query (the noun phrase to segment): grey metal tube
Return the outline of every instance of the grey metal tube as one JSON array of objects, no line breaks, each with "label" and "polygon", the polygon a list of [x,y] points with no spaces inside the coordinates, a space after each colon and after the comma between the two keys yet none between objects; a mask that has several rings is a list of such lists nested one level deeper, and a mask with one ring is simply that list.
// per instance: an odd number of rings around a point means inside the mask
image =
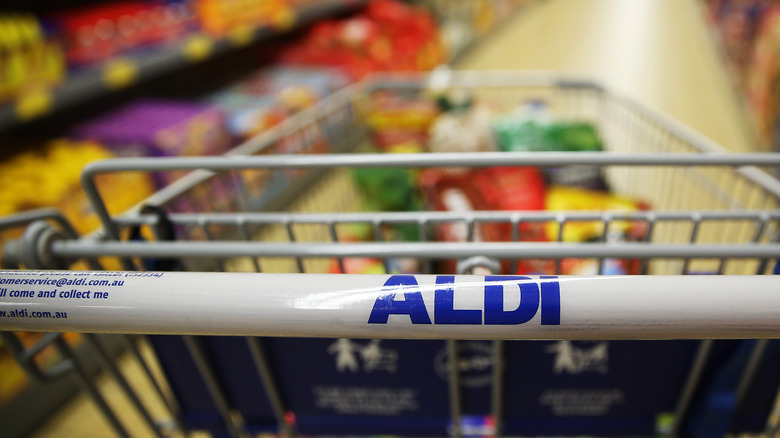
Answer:
[{"label": "grey metal tube", "polygon": [[754,341],[756,342],[751,351],[750,357],[743,372],[735,393],[735,397],[736,401],[735,406],[735,411],[740,408],[745,401],[745,398],[748,390],[754,379],[760,365],[763,357],[769,345],[769,340],[763,339]]},{"label": "grey metal tube", "polygon": [[256,369],[266,390],[274,414],[282,430],[284,436],[289,437],[293,436],[293,432],[285,417],[286,409],[282,399],[281,393],[278,388],[274,379],[259,338],[255,337],[245,337],[253,361]]},{"label": "grey metal tube", "polygon": [[446,343],[447,354],[450,360],[449,379],[449,405],[452,428],[449,435],[458,438],[463,437],[462,428],[462,406],[460,388],[460,374],[458,364],[458,345],[456,340],[448,339]]},{"label": "grey metal tube", "polygon": [[683,418],[689,411],[693,397],[698,387],[705,367],[709,359],[714,344],[714,340],[702,340],[698,347],[694,362],[689,373],[675,409],[675,413],[674,422],[667,436],[674,438],[680,436],[682,423]]},{"label": "grey metal tube", "polygon": [[[175,422],[177,429],[181,426],[179,417],[181,412],[178,405],[178,401],[173,398],[168,396],[163,389],[149,366],[146,359],[142,355],[136,344],[137,340],[131,334],[122,336],[123,343],[127,349],[133,356],[143,369],[144,373],[153,386],[158,396],[170,413],[175,418]],[[139,336],[139,338],[143,338],[143,336]]]},{"label": "grey metal tube", "polygon": [[[264,224],[294,223],[305,224],[374,222],[379,221],[383,223],[430,223],[475,220],[482,222],[509,222],[513,221],[536,222],[557,221],[562,218],[562,213],[553,211],[476,211],[468,212],[442,211],[406,212],[308,213],[250,212],[232,213],[174,213],[169,215],[169,219],[176,224],[189,225],[197,225],[203,222],[222,225],[234,225],[242,223],[247,225]],[[638,221],[670,221],[749,220],[766,221],[780,219],[780,210],[763,210],[759,211],[672,211],[599,212],[573,211],[565,213],[566,222],[615,220]],[[137,216],[114,218],[117,224],[127,226],[142,224],[153,224],[157,219],[153,216]]]},{"label": "grey metal tube", "polygon": [[654,154],[650,153],[634,154],[599,152],[580,152],[575,154],[562,152],[482,152],[478,153],[360,154],[244,156],[192,157],[169,157],[108,159],[90,163],[83,168],[82,181],[89,182],[96,174],[129,171],[209,170],[216,171],[258,169],[293,169],[348,167],[464,167],[474,168],[479,167],[520,165],[524,166],[555,167],[574,165],[631,166],[780,166],[780,154],[772,153],[731,154],[724,153],[696,154]]},{"label": "grey metal tube", "polygon": [[129,399],[131,403],[136,409],[156,437],[162,438],[163,436],[155,421],[152,416],[115,363],[103,341],[98,334],[86,333],[84,336],[86,340],[93,348],[98,353],[98,357],[103,366],[122,389],[124,393]]},{"label": "grey metal tube", "polygon": [[495,429],[494,434],[495,438],[500,438],[503,436],[504,408],[504,341],[495,339],[492,343],[493,351],[493,368],[491,402],[491,409],[495,422]]},{"label": "grey metal tube", "polygon": [[60,354],[73,365],[73,369],[76,375],[78,381],[82,388],[103,414],[118,436],[125,438],[130,438],[129,434],[97,388],[92,378],[79,361],[72,349],[61,336],[54,341],[54,344]]},{"label": "grey metal tube", "polygon": [[[250,156],[188,157],[170,157],[109,159],[91,163],[84,167],[81,179],[85,192],[106,229],[107,238],[118,241],[118,233],[111,225],[111,219],[97,188],[95,180],[96,175],[103,173],[130,171],[207,170],[214,171],[257,169],[299,169],[345,167],[477,167],[516,165],[550,167],[583,164],[591,165],[672,166],[780,166],[780,154],[765,153],[751,154],[621,154],[597,152],[566,153],[554,152],[494,152],[490,153],[395,154],[350,154]],[[772,183],[764,187],[780,198],[780,182],[760,177],[758,182]],[[210,176],[206,172],[192,182],[202,181]],[[751,178],[765,174],[756,168]]]},{"label": "grey metal tube", "polygon": [[780,244],[746,244],[742,245],[708,244],[691,245],[685,244],[601,243],[584,244],[551,242],[469,242],[461,243],[443,242],[396,243],[392,242],[374,243],[273,243],[236,241],[178,242],[133,242],[57,241],[52,246],[52,252],[56,257],[75,258],[101,255],[123,257],[165,257],[169,258],[200,257],[219,258],[246,257],[413,257],[425,259],[460,258],[478,255],[489,257],[513,259],[536,258],[596,258],[603,257],[647,259],[654,258],[768,258],[780,256]]},{"label": "grey metal tube", "polygon": [[199,372],[215,405],[221,416],[227,431],[231,436],[237,438],[246,436],[242,426],[237,423],[234,419],[226,396],[208,360],[198,339],[194,336],[184,336],[183,339],[191,356],[194,361]]}]

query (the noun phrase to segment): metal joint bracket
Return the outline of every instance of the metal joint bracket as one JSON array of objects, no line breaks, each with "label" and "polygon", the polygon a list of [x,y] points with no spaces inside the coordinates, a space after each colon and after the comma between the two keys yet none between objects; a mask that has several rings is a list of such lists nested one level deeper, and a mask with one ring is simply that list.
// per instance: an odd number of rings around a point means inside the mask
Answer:
[{"label": "metal joint bracket", "polygon": [[[500,263],[497,259],[483,256],[475,256],[459,260],[457,264],[457,272],[460,274],[477,274],[475,275],[491,274],[499,272],[501,268]],[[478,271],[476,271],[480,268],[484,268]],[[485,269],[489,272],[484,272]]]},{"label": "metal joint bracket", "polygon": [[21,262],[29,269],[63,269],[69,267],[65,261],[54,256],[52,249],[54,242],[61,240],[65,240],[65,235],[50,225],[47,221],[39,220],[30,224],[25,231],[20,241],[10,245],[6,245],[5,251],[9,249],[16,253],[16,255],[11,254],[6,255],[4,251],[4,258],[3,263],[5,266],[6,258],[17,265]]}]

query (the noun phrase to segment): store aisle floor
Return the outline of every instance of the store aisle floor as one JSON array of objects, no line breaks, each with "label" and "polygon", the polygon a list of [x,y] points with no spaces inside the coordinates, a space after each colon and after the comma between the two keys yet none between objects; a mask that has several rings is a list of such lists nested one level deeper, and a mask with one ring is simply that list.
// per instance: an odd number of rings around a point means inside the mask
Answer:
[{"label": "store aisle floor", "polygon": [[476,70],[505,69],[555,70],[580,73],[603,83],[618,92],[629,95],[648,105],[662,110],[730,149],[737,151],[755,150],[756,143],[752,136],[745,111],[741,108],[733,85],[703,17],[704,9],[697,0],[542,0],[514,17],[458,62],[455,68]]}]

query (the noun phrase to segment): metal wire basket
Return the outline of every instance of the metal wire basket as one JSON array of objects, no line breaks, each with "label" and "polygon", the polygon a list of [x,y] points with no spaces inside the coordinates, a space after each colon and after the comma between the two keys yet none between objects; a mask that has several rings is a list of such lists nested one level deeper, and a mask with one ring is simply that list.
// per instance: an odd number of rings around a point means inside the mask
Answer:
[{"label": "metal wire basket", "polygon": [[[167,274],[164,290],[181,284],[173,300],[145,282],[133,287],[134,298],[96,304],[89,315],[67,299],[44,311],[68,311],[68,321],[43,318],[0,319],[2,329],[95,332],[448,339],[446,353],[451,360],[464,352],[455,339],[496,339],[489,347],[492,368],[490,417],[496,422],[489,432],[500,436],[507,419],[505,339],[704,339],[690,356],[683,381],[676,387],[674,419],[662,432],[677,436],[700,388],[720,338],[777,338],[780,333],[774,277],[755,275],[772,274],[780,249],[777,243],[780,184],[772,175],[780,160],[776,154],[732,154],[679,123],[591,82],[545,74],[438,72],[431,75],[379,77],[347,88],[221,157],[115,159],[92,163],[83,172],[83,186],[104,226],[98,235],[76,238],[64,223],[30,226],[22,239],[6,244],[3,266],[60,271],[85,258],[95,269],[107,257],[117,258],[124,271],[146,269],[307,274],[293,277],[234,277],[215,277],[208,274]],[[424,99],[441,90],[465,90],[476,99],[506,110],[528,100],[544,100],[556,120],[584,121],[595,125],[605,144],[605,152],[516,152],[381,154],[363,152],[371,140],[370,114],[377,95],[390,92],[412,99]],[[352,179],[352,169],[478,169],[498,166],[597,171],[619,195],[644,201],[652,208],[635,211],[361,211],[365,198]],[[485,273],[515,275],[523,262],[546,267],[542,277],[502,277],[491,281],[533,283],[544,301],[546,280],[561,278],[558,313],[570,300],[579,313],[561,313],[554,324],[533,312],[534,328],[481,324],[416,324],[410,310],[386,325],[365,324],[371,310],[378,307],[377,290],[418,285],[431,310],[435,285],[468,280],[419,277],[412,284],[387,280],[408,260],[423,274]],[[126,172],[190,172],[148,199],[144,205],[120,215],[109,215],[95,181],[101,173]],[[184,341],[229,434],[242,435],[250,423],[235,419],[236,405],[200,339],[188,335]],[[279,425],[290,434],[294,430],[280,385],[259,339],[249,336],[247,345]],[[595,274],[604,274],[613,260],[631,260],[639,277],[582,279],[581,301],[573,301],[577,282],[564,283],[563,268],[571,260],[591,260]],[[464,376],[453,366],[448,370],[450,434],[464,434]],[[754,385],[772,341],[765,339],[751,346],[751,362],[740,376],[740,404]],[[384,272],[374,277],[347,276],[323,277],[308,274],[349,271],[346,265],[358,257],[380,260]],[[583,224],[598,231],[596,240],[586,243],[566,242],[567,233]],[[556,237],[547,241],[528,241],[523,229],[544,228]],[[463,241],[437,241],[443,227],[463,229]],[[642,230],[634,241],[614,241],[610,236],[628,228]],[[348,242],[355,227],[370,231],[368,241]],[[389,234],[403,225],[416,241],[405,241]],[[488,290],[483,279],[471,292],[480,302]],[[232,304],[220,299],[228,282],[235,288]],[[249,283],[265,283],[264,295],[252,297]],[[629,300],[615,305],[614,289],[624,288]],[[305,433],[340,433],[339,429],[314,428]],[[44,271],[41,276],[70,278],[63,272]],[[681,277],[688,274],[720,274],[726,277]],[[372,290],[368,297],[343,291]],[[2,278],[20,278],[4,270]],[[525,430],[514,425],[509,433]]]}]

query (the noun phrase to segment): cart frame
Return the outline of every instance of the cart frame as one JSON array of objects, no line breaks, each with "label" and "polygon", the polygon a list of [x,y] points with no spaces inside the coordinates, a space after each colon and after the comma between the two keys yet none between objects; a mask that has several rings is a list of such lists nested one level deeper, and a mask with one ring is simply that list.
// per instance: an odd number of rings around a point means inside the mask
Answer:
[{"label": "cart frame", "polygon": [[[138,259],[155,258],[195,261],[193,267],[208,259],[207,270],[232,270],[226,258],[246,258],[254,271],[261,272],[262,258],[286,257],[295,259],[293,271],[306,272],[309,259],[334,258],[343,271],[344,260],[351,257],[375,257],[381,259],[389,273],[388,261],[400,257],[413,257],[427,261],[444,257],[465,260],[463,267],[490,266],[493,260],[554,259],[557,274],[564,258],[596,258],[601,273],[609,258],[641,258],[641,273],[690,274],[702,259],[715,260],[714,274],[765,274],[780,255],[778,237],[780,182],[761,167],[780,167],[778,154],[733,154],[671,118],[624,97],[616,96],[595,82],[545,73],[437,71],[429,75],[379,76],[344,89],[220,157],[144,158],[107,160],[91,164],[84,169],[82,184],[104,227],[100,234],[78,240],[59,218],[47,216],[60,224],[56,227],[32,226],[21,242],[6,246],[4,264],[55,270],[83,257],[95,263],[98,256],[120,257],[126,270],[136,268]],[[608,177],[626,186],[628,194],[658,198],[683,183],[696,185],[696,199],[662,200],[661,209],[642,212],[412,212],[328,213],[288,211],[279,200],[261,205],[260,211],[210,212],[169,212],[164,216],[142,212],[143,204],[170,208],[177,199],[225,175],[234,182],[243,207],[252,205],[251,195],[243,186],[242,171],[311,171],[297,174],[291,193],[302,193],[314,178],[325,178],[337,169],[364,167],[434,168],[522,166],[544,167],[591,166],[613,170]],[[430,90],[463,89],[495,95],[508,90],[524,90],[517,95],[550,97],[568,118],[585,114],[601,124],[610,153],[488,153],[380,155],[348,153],[365,140],[368,129],[362,120],[372,94],[384,90],[420,94]],[[103,173],[123,172],[191,171],[125,214],[113,216],[107,211],[95,180]],[[196,338],[187,337],[187,345],[232,435],[244,434]],[[150,227],[159,232],[165,219],[178,229],[199,230],[202,241],[129,242],[120,238],[129,227]],[[263,378],[282,431],[293,433],[284,415],[285,408],[261,346],[247,337],[259,375]],[[687,411],[714,342],[705,339],[699,349],[677,407],[677,419]],[[308,131],[332,144],[332,154],[273,155],[289,138],[306,137]],[[567,244],[562,238],[565,227],[582,222],[599,222],[603,230],[599,243]],[[620,222],[645,223],[648,231],[643,242],[619,243],[609,241],[609,230]],[[558,242],[522,242],[516,230],[527,223],[555,224]],[[430,230],[440,224],[463,223],[470,232],[466,243],[436,243]],[[473,242],[476,227],[486,223],[509,224],[513,231],[509,242]],[[501,365],[502,341],[494,341],[493,413],[499,425],[502,417]],[[385,242],[382,230],[387,224],[412,224],[418,226],[421,242]],[[345,224],[363,224],[373,228],[375,242],[359,244],[340,242],[339,227]],[[456,425],[461,419],[458,371],[450,374],[451,416]],[[752,352],[751,364],[741,378],[740,388],[747,387],[769,341],[760,341]],[[287,242],[253,242],[261,231],[278,226],[286,233]],[[310,224],[325,227],[324,239],[302,240],[297,230]],[[447,342],[451,358],[457,355],[457,340]],[[37,218],[29,216],[5,223],[8,227]],[[656,180],[652,187],[644,187],[639,180],[643,176]],[[777,433],[777,425],[768,425],[767,433]],[[679,424],[673,425],[668,434],[677,435]],[[231,229],[226,239],[219,235],[226,227]],[[19,358],[35,352],[19,350]],[[568,104],[577,109],[568,115]]]}]

